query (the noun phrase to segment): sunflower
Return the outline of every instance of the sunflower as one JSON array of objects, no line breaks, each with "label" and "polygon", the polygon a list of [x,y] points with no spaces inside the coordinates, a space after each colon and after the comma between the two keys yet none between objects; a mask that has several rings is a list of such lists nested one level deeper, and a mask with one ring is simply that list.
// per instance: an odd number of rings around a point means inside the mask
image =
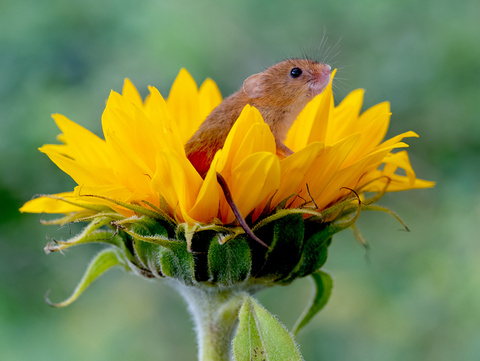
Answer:
[{"label": "sunflower", "polygon": [[[302,360],[291,334],[251,297],[257,290],[278,284],[285,285],[300,277],[312,276],[317,290],[310,307],[295,326],[295,332],[303,327],[327,302],[332,286],[331,276],[322,270],[333,234],[353,226],[364,209],[391,211],[373,204],[386,192],[432,187],[434,183],[416,178],[408,157],[403,139],[418,136],[410,131],[385,140],[391,114],[388,102],[378,104],[361,113],[364,91],[354,90],[338,105],[334,104],[331,83],[302,110],[288,134],[284,144],[294,152],[284,159],[277,154],[274,136],[257,109],[249,105],[244,108],[227,136],[224,146],[216,154],[203,178],[185,155],[185,145],[208,115],[223,100],[214,81],[208,79],[198,88],[190,74],[183,68],[178,75],[166,101],[155,87],[149,87],[150,94],[143,100],[131,82],[126,78],[121,94],[111,91],[102,117],[103,139],[60,114],[54,114],[53,118],[62,132],[57,139],[63,144],[45,145],[39,149],[78,184],[73,191],[39,196],[29,201],[21,208],[22,212],[64,214],[61,218],[46,223],[89,222],[84,230],[67,241],[54,241],[47,244],[46,251],[51,252],[86,243],[99,242],[109,245],[94,257],[84,276],[70,297],[52,306],[66,306],[75,300],[91,282],[111,267],[118,266],[144,277],[175,280],[172,284],[185,298],[194,317],[201,360],[227,360],[232,350],[237,360],[250,359],[253,351],[269,355],[270,359]],[[264,329],[273,332],[265,339]]]},{"label": "sunflower", "polygon": [[295,153],[284,159],[277,157],[274,137],[256,109],[247,105],[231,130],[223,148],[216,155],[204,180],[185,156],[184,146],[205,118],[222,100],[219,90],[213,81],[208,78],[199,89],[189,73],[183,68],[178,75],[166,101],[155,87],[149,87],[150,94],[143,101],[133,84],[126,78],[122,94],[112,91],[102,116],[103,139],[60,114],[54,114],[53,118],[62,132],[57,139],[64,144],[49,144],[40,148],[58,167],[73,178],[77,185],[73,191],[36,197],[21,208],[21,212],[73,214],[91,209],[95,205],[107,206],[125,217],[136,213],[125,204],[160,210],[180,224],[191,226],[212,224],[233,225],[236,219],[217,182],[216,172],[220,173],[227,183],[234,201],[243,216],[254,222],[262,215],[271,214],[284,200],[290,199],[283,207],[290,209],[303,208],[307,204],[319,212],[338,202],[354,189],[360,196],[367,192],[386,192],[431,187],[433,182],[417,179],[405,151],[392,152],[408,146],[401,140],[418,135],[410,131],[384,141],[391,115],[389,102],[380,103],[361,113],[364,91],[360,89],[352,92],[338,105],[334,105],[331,83],[324,92],[311,101],[301,113],[289,132],[285,144]]}]

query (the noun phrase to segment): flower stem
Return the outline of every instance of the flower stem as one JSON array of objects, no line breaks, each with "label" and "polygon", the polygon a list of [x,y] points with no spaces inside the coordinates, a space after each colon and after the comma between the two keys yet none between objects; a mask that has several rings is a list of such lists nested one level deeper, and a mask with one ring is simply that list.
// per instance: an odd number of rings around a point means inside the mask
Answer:
[{"label": "flower stem", "polygon": [[232,339],[234,331],[237,325],[238,317],[238,312],[247,293],[238,290],[226,289],[220,290],[214,287],[210,288],[190,287],[175,283],[174,287],[179,291],[186,301],[194,320],[198,346],[198,361],[226,361],[230,360]]}]

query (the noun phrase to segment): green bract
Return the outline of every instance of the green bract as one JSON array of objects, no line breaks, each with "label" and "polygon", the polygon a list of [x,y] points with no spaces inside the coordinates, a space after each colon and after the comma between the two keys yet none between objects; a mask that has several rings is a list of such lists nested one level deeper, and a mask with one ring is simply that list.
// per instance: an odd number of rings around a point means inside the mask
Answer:
[{"label": "green bract", "polygon": [[[93,259],[78,287],[68,299],[59,303],[50,303],[54,306],[65,306],[76,300],[86,287],[110,267],[119,266],[145,278],[169,279],[188,287],[229,289],[250,294],[266,287],[289,284],[297,278],[307,276],[319,270],[326,261],[328,247],[334,234],[352,225],[361,211],[361,202],[352,196],[343,201],[321,212],[317,212],[310,209],[278,209],[272,214],[257,221],[252,228],[256,236],[268,244],[267,248],[251,240],[241,228],[232,226],[200,225],[192,227],[175,221],[154,209],[126,204],[122,206],[137,213],[136,217],[125,217],[105,207],[86,210],[81,216],[77,213],[74,219],[67,217],[48,223],[89,222],[82,232],[67,241],[53,241],[46,245],[46,252],[52,252],[87,243],[104,243],[109,246]],[[317,302],[311,307],[318,312]],[[325,304],[328,297],[320,302]]]}]

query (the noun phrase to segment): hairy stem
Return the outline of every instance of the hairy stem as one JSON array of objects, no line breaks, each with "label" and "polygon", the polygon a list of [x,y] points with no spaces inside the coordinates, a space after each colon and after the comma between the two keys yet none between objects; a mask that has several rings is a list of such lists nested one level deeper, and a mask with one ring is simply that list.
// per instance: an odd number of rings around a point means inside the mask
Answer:
[{"label": "hairy stem", "polygon": [[175,283],[174,287],[179,291],[186,301],[194,320],[198,346],[198,361],[229,361],[231,354],[231,345],[234,332],[238,322],[238,313],[244,298],[248,294],[237,290],[225,289],[221,290],[214,288],[189,287]]}]

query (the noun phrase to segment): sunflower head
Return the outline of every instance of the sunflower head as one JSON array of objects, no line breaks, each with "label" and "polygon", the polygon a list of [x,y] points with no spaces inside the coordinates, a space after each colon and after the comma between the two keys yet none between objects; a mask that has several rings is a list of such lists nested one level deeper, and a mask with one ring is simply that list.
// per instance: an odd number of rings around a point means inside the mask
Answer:
[{"label": "sunflower head", "polygon": [[[405,151],[393,152],[398,148],[407,147],[402,138],[417,136],[410,131],[384,141],[390,118],[389,103],[381,103],[361,113],[363,90],[352,91],[338,106],[334,104],[331,83],[303,109],[288,134],[285,143],[295,153],[282,159],[277,155],[274,136],[256,108],[247,105],[230,131],[223,147],[216,154],[204,178],[199,174],[185,154],[184,146],[207,116],[222,100],[214,81],[207,79],[199,89],[186,70],[181,70],[166,100],[155,87],[149,87],[150,93],[144,101],[130,81],[126,79],[122,94],[111,91],[102,118],[103,138],[99,137],[59,114],[52,116],[63,133],[58,137],[62,144],[46,145],[40,148],[57,166],[72,177],[78,185],[73,191],[37,197],[20,208],[22,212],[64,214],[62,218],[47,223],[88,222],[87,227],[70,241],[49,243],[45,249],[50,252],[89,242],[101,242],[110,245],[95,258],[73,296],[59,306],[73,301],[94,278],[109,268],[118,265],[145,277],[171,278],[192,286],[241,287],[251,289],[274,284],[285,284],[316,271],[324,264],[333,234],[354,225],[362,209],[382,209],[371,205],[385,192],[431,187],[433,183],[417,179]],[[241,226],[238,214],[245,220],[247,226],[265,245],[253,241]],[[227,198],[217,179],[217,173],[224,179],[231,196]],[[230,199],[239,210],[233,213]]]}]

